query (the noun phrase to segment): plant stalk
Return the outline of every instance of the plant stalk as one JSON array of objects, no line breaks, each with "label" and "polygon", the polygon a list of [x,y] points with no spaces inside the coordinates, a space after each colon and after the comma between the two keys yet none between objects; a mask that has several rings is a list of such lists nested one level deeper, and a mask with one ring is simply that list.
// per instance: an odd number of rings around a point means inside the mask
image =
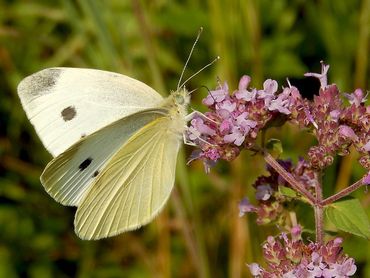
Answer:
[{"label": "plant stalk", "polygon": [[321,244],[319,245],[323,244],[323,239],[324,235],[323,228],[324,223],[323,218],[323,208],[321,204],[323,198],[322,187],[322,176],[320,172],[319,180],[320,181],[316,183],[315,188],[315,194],[316,200],[314,206],[315,223],[316,237],[316,243]]},{"label": "plant stalk", "polygon": [[363,180],[364,179],[361,179],[337,193],[325,199],[321,202],[321,206],[325,206],[330,204],[350,194],[356,190],[363,185],[364,185]]},{"label": "plant stalk", "polygon": [[293,189],[294,189],[307,198],[311,205],[313,205],[317,202],[315,198],[309,191],[305,189],[303,185],[299,182],[289,173],[271,156],[268,152],[264,151],[264,158],[266,162],[267,163],[277,172],[278,172],[281,177],[291,185]]}]

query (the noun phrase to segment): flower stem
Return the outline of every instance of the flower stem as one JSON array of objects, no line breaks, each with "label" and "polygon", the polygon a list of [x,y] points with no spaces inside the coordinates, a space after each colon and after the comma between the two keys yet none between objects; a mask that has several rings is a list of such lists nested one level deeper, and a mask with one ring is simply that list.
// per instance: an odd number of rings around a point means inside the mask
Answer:
[{"label": "flower stem", "polygon": [[299,182],[288,172],[266,151],[264,151],[264,158],[266,162],[267,163],[277,172],[278,172],[281,177],[291,185],[293,189],[294,189],[307,198],[311,205],[315,204],[316,203],[316,199],[315,198],[309,191],[305,189],[303,185]]},{"label": "flower stem", "polygon": [[321,244],[319,245],[323,244],[323,209],[321,205],[315,205],[314,207],[315,223],[316,239],[316,243]]},{"label": "flower stem", "polygon": [[363,185],[364,185],[363,180],[364,179],[361,179],[337,193],[325,199],[321,202],[321,206],[325,206],[334,202],[348,195],[356,190]]},{"label": "flower stem", "polygon": [[323,196],[322,191],[322,176],[320,172],[319,177],[320,177],[319,182],[316,183],[315,188],[315,194],[316,200],[314,204],[315,225],[316,235],[316,243],[321,244],[319,245],[323,244],[323,236],[324,238],[323,227],[324,224],[323,219],[323,208],[321,203],[322,203]]}]

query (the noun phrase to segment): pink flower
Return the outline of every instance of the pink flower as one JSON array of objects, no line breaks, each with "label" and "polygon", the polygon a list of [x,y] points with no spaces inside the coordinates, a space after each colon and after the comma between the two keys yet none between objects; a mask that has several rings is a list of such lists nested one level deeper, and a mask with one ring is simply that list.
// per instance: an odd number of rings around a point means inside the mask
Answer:
[{"label": "pink flower", "polygon": [[346,278],[350,276],[354,275],[357,269],[356,265],[354,263],[354,259],[350,258],[341,263],[335,263],[331,265],[330,269],[326,269],[322,272],[324,277]]},{"label": "pink flower", "polygon": [[281,94],[279,94],[277,98],[272,100],[271,101],[268,108],[271,111],[279,111],[280,113],[288,115],[291,114],[290,108],[291,100],[291,93],[292,89],[290,88],[285,88]]},{"label": "pink flower", "polygon": [[301,227],[298,223],[298,225],[292,227],[291,230],[292,240],[296,241],[300,239],[301,237],[302,229],[302,225]]},{"label": "pink flower", "polygon": [[222,109],[227,111],[231,113],[232,112],[236,109],[236,103],[234,102],[229,101],[231,100],[225,100],[216,105],[216,110]]},{"label": "pink flower", "polygon": [[195,118],[191,121],[191,125],[188,130],[190,131],[189,138],[190,140],[194,140],[200,138],[201,134],[206,135],[212,136],[215,135],[216,131],[207,126],[201,118]]},{"label": "pink flower", "polygon": [[357,135],[355,133],[352,128],[346,125],[343,125],[339,126],[339,134],[345,138],[348,138],[354,141],[355,140],[357,140]]},{"label": "pink flower", "polygon": [[325,65],[321,60],[322,69],[320,74],[316,73],[305,73],[304,76],[310,76],[318,78],[320,80],[321,88],[321,89],[325,89],[327,86],[327,73],[329,69],[330,66],[329,65]]},{"label": "pink flower", "polygon": [[243,75],[240,80],[239,83],[239,87],[238,85],[239,92],[240,92],[247,89],[248,86],[251,80],[251,77],[246,75]]},{"label": "pink flower", "polygon": [[205,157],[213,161],[217,161],[220,157],[220,156],[219,152],[215,149],[210,149],[206,151],[205,150],[204,155]]},{"label": "pink flower", "polygon": [[245,213],[254,211],[256,210],[255,206],[254,206],[250,203],[248,198],[246,197],[239,202],[239,217],[242,217]]},{"label": "pink flower", "polygon": [[273,96],[276,92],[278,88],[278,84],[277,81],[270,79],[268,79],[264,81],[263,86],[264,89],[262,90],[265,92],[266,96]]},{"label": "pink flower", "polygon": [[307,266],[307,268],[311,275],[314,275],[311,277],[321,277],[323,270],[326,266],[325,265],[322,261],[322,256],[315,252],[313,252],[311,256],[311,260],[313,260]]},{"label": "pink flower", "polygon": [[341,114],[341,111],[337,109],[338,110],[334,110],[330,112],[330,117],[331,117],[333,121],[338,122],[340,114]]},{"label": "pink flower", "polygon": [[219,85],[218,89],[209,92],[208,96],[203,100],[203,104],[210,106],[216,103],[218,103],[224,100],[229,93],[228,92],[228,86],[226,82],[225,82],[223,86],[221,85]]},{"label": "pink flower", "polygon": [[245,136],[239,127],[235,126],[232,129],[232,133],[229,134],[224,136],[223,138],[226,143],[233,143],[237,146],[241,146],[245,139]]},{"label": "pink flower", "polygon": [[370,139],[362,148],[364,151],[369,152],[370,152]]},{"label": "pink flower", "polygon": [[251,273],[251,275],[256,276],[257,276],[261,275],[262,272],[262,268],[256,263],[252,263],[249,265],[248,266]]},{"label": "pink flower", "polygon": [[349,100],[350,104],[355,104],[356,107],[359,106],[367,100],[366,98],[367,94],[365,97],[362,90],[360,89],[356,89],[352,94],[344,93],[344,94],[348,100]]},{"label": "pink flower", "polygon": [[264,99],[265,105],[265,106],[269,106],[272,99],[273,99],[278,88],[278,84],[275,80],[269,79],[268,79],[264,82],[263,87],[264,89],[258,91],[258,96],[257,94],[258,99]]},{"label": "pink flower", "polygon": [[226,134],[230,132],[233,126],[233,125],[230,119],[227,119],[223,121],[222,122],[219,129],[220,129],[220,133],[222,134]]},{"label": "pink flower", "polygon": [[250,101],[255,101],[257,93],[257,91],[256,89],[252,89],[252,91],[246,91],[248,90],[241,91],[237,91],[235,94],[236,98],[242,100],[249,102]]},{"label": "pink flower", "polygon": [[367,185],[370,185],[370,173],[369,171],[367,175],[363,177],[362,182]]},{"label": "pink flower", "polygon": [[241,127],[247,132],[248,132],[250,128],[255,128],[257,124],[256,122],[251,120],[247,119],[248,114],[249,113],[245,112],[241,114],[236,118],[236,125],[240,126]]},{"label": "pink flower", "polygon": [[265,201],[269,199],[273,193],[273,191],[270,185],[259,185],[261,186],[257,186],[256,191],[256,198],[257,200],[261,200]]},{"label": "pink flower", "polygon": [[223,119],[229,119],[231,117],[231,113],[228,110],[224,109],[217,109],[216,112],[219,117]]}]

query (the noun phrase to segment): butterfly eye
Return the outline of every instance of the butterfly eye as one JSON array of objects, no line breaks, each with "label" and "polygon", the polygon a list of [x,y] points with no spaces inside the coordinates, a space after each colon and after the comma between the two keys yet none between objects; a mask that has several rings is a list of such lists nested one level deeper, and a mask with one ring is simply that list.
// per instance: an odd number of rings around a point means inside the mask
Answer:
[{"label": "butterfly eye", "polygon": [[181,105],[184,104],[185,101],[183,96],[181,95],[175,95],[175,101],[176,103]]}]

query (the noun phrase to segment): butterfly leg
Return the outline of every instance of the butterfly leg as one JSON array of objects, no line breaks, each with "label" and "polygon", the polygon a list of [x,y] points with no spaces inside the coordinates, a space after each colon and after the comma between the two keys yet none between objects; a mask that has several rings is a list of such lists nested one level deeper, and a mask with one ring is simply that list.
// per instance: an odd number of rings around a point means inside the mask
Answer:
[{"label": "butterfly leg", "polygon": [[208,117],[204,114],[199,111],[193,110],[193,112],[192,112],[185,117],[185,120],[188,121],[192,120],[195,116],[199,116],[207,120],[216,124],[218,123]]},{"label": "butterfly leg", "polygon": [[[195,143],[188,139],[185,133],[183,133],[183,143],[187,145],[193,146],[197,146]],[[188,127],[186,127],[186,132],[188,129]]]},{"label": "butterfly leg", "polygon": [[[199,134],[192,132],[188,126],[187,127],[186,125],[185,130],[186,131],[189,132],[195,136],[195,140],[196,139],[202,142],[211,146],[215,146],[216,145],[212,144],[200,137],[200,132]],[[194,143],[191,139],[189,140],[187,136],[186,132],[185,132],[183,134],[183,140],[184,144],[192,146],[199,146],[199,144]]]}]

